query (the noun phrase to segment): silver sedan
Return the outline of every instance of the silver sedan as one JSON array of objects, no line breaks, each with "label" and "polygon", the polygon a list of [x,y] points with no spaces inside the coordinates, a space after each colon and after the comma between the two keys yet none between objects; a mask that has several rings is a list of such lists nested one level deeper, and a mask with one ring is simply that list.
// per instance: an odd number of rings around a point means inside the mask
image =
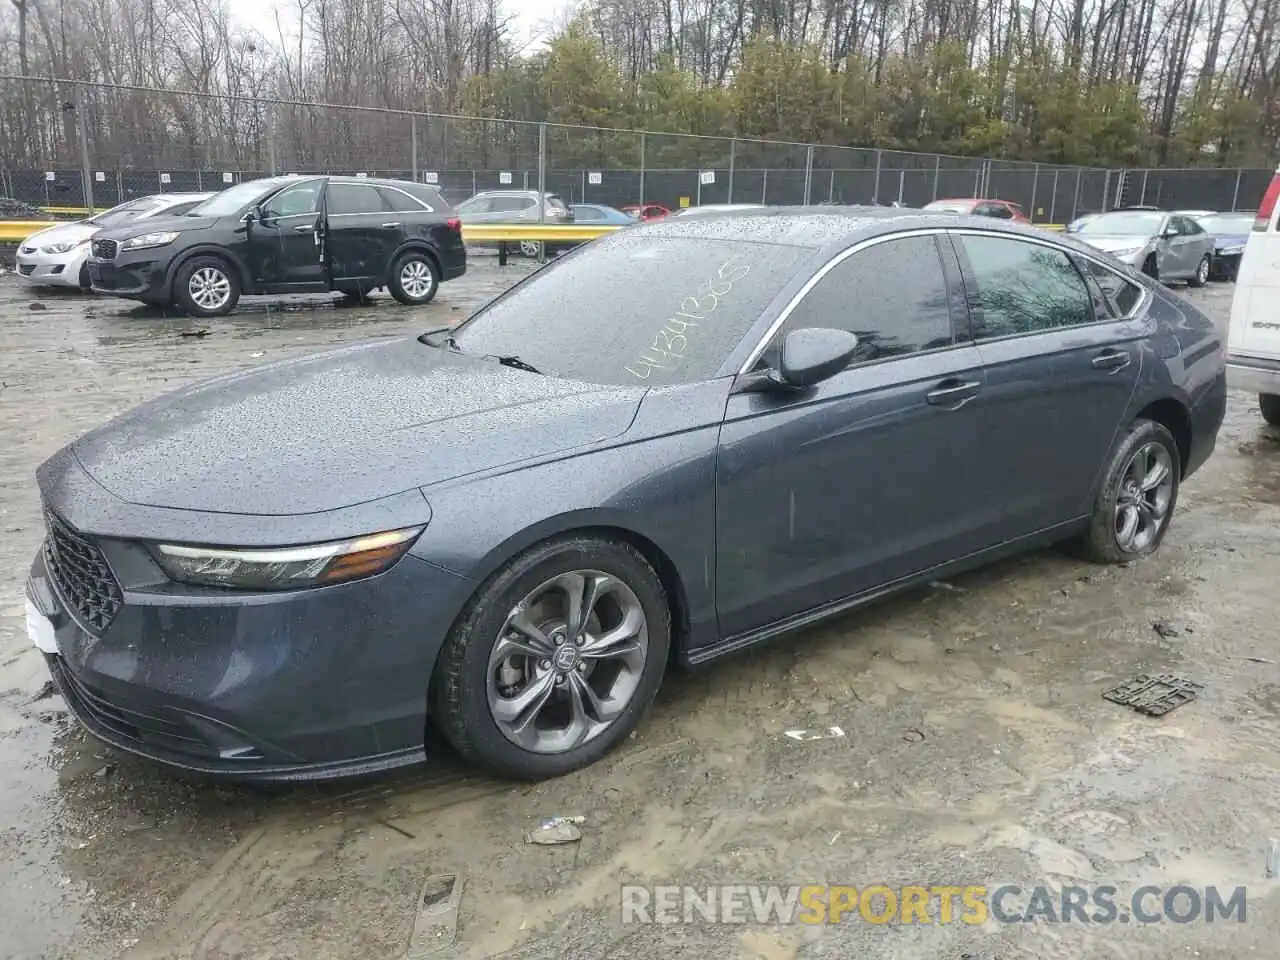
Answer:
[{"label": "silver sedan", "polygon": [[1123,210],[1092,215],[1072,231],[1077,238],[1156,279],[1163,281],[1186,281],[1192,286],[1203,286],[1210,278],[1214,245],[1213,237],[1191,217],[1159,211]]},{"label": "silver sedan", "polygon": [[86,263],[89,255],[89,241],[100,229],[121,226],[137,220],[180,215],[214,194],[210,193],[174,193],[141,197],[113,207],[85,220],[53,224],[26,237],[20,244],[16,258],[15,273],[32,286],[89,289]]}]

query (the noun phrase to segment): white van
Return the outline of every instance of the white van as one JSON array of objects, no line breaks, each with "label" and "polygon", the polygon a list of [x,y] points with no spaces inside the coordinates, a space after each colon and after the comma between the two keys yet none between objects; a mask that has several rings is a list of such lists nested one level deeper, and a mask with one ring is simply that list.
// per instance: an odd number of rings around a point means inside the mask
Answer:
[{"label": "white van", "polygon": [[1280,168],[1278,168],[1262,200],[1241,260],[1232,306],[1227,341],[1227,371],[1229,386],[1257,393],[1262,416],[1270,424],[1280,426],[1280,230],[1276,221],[1280,210]]}]

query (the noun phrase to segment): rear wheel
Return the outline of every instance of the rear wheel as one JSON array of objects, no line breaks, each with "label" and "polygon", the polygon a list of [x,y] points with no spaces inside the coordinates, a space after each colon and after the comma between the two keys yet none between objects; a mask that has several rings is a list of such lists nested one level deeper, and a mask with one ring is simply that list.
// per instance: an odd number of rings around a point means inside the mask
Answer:
[{"label": "rear wheel", "polygon": [[539,258],[542,254],[542,245],[539,241],[521,240],[519,244],[521,254],[529,258]]},{"label": "rear wheel", "polygon": [[1197,288],[1205,286],[1208,281],[1211,269],[1211,257],[1206,253],[1202,258],[1197,266],[1195,274],[1189,281],[1189,286]]},{"label": "rear wheel", "polygon": [[393,297],[400,302],[407,305],[421,305],[430,302],[437,292],[439,283],[439,274],[434,262],[427,254],[417,250],[411,250],[398,257],[391,269],[388,287]]},{"label": "rear wheel", "polygon": [[484,584],[444,644],[433,678],[430,709],[433,722],[465,759],[505,776],[532,781],[562,775],[598,760],[637,726],[652,702],[665,670],[671,627],[667,597],[651,565],[630,544],[592,536],[572,536],[546,542],[517,556]]},{"label": "rear wheel", "polygon": [[210,317],[228,314],[234,308],[240,295],[240,283],[236,270],[226,261],[216,256],[197,256],[180,267],[174,281],[174,296],[177,303],[188,314],[201,317]]},{"label": "rear wheel", "polygon": [[1168,528],[1176,502],[1180,481],[1181,460],[1175,440],[1167,428],[1155,421],[1141,419],[1134,422],[1114,449],[1102,486],[1095,501],[1092,518],[1081,544],[1085,557],[1100,563],[1122,563],[1152,554],[1159,546]]},{"label": "rear wheel", "polygon": [[1259,403],[1260,411],[1264,420],[1269,424],[1275,426],[1280,426],[1280,395],[1266,394],[1261,394],[1259,397]]}]

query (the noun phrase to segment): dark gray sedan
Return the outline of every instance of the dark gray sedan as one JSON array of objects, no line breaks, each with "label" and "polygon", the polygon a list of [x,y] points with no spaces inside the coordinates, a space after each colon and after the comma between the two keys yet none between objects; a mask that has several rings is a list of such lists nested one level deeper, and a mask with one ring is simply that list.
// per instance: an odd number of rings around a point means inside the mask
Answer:
[{"label": "dark gray sedan", "polygon": [[701,664],[886,594],[1038,546],[1069,540],[1096,562],[1126,562],[1154,552],[1168,529],[1181,482],[1210,456],[1225,409],[1224,357],[1212,323],[1191,304],[1087,245],[998,221],[878,209],[742,211],[640,224],[579,249],[518,284],[454,330],[360,344],[227,376],[158,399],[90,433],[49,459],[38,472],[49,532],[28,580],[28,627],[69,705],[90,731],[118,748],[194,771],[269,779],[320,778],[422,761],[429,719],[466,758],[503,775],[536,780],[596,761],[638,724],[670,664]]}]

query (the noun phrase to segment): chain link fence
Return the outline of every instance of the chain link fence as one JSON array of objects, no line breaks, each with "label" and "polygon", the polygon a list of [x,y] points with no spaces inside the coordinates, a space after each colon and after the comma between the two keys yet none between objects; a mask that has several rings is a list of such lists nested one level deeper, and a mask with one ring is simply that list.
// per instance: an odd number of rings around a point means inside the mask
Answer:
[{"label": "chain link fence", "polygon": [[579,127],[545,123],[448,116],[380,108],[304,103],[254,96],[234,97],[126,86],[0,76],[0,194],[47,208],[103,208],[151,193],[216,191],[236,182],[277,173],[367,174],[436,183],[455,204],[480,190],[507,187],[553,191],[570,203],[661,204],[670,208],[709,203],[898,203],[910,207],[945,198],[982,197],[1015,201],[1038,223],[1063,223],[1081,214],[1120,205],[1145,204],[1180,209],[1252,209],[1270,181],[1271,169],[1114,170],[897,151]]}]

